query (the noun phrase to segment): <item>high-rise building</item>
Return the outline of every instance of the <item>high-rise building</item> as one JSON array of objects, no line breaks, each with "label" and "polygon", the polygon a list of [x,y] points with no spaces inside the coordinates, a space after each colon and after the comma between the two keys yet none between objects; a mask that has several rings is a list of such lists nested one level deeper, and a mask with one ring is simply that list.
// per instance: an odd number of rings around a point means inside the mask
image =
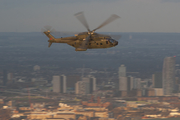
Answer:
[{"label": "high-rise building", "polygon": [[82,81],[86,81],[88,86],[87,87],[87,93],[92,94],[96,89],[96,78],[93,76],[87,76],[89,77],[84,77],[83,76]]},{"label": "high-rise building", "polygon": [[96,89],[96,78],[92,76],[87,76],[89,77],[82,77],[82,81],[78,81],[75,86],[75,93],[78,94],[84,94],[82,95],[87,94],[92,94]]},{"label": "high-rise building", "polygon": [[118,71],[119,79],[119,91],[127,91],[127,82],[126,71],[126,67],[123,65],[122,64],[119,68],[119,73]]},{"label": "high-rise building", "polygon": [[60,92],[62,93],[66,93],[66,88],[67,90],[66,85],[66,76],[65,75],[61,75],[60,78]]},{"label": "high-rise building", "polygon": [[133,82],[134,78],[132,77],[119,77],[119,91],[121,91],[120,94],[121,92],[121,97],[126,97],[128,94],[133,88],[133,84],[134,80]]},{"label": "high-rise building", "polygon": [[133,89],[141,89],[141,78],[134,78],[133,81]]},{"label": "high-rise building", "polygon": [[127,91],[127,77],[119,77],[119,91]]},{"label": "high-rise building", "polygon": [[162,82],[163,84],[162,79],[162,72],[156,72],[156,73],[152,75],[152,79],[153,87],[156,88],[162,88]]},{"label": "high-rise building", "polygon": [[175,59],[177,58],[173,57],[167,57],[164,59],[163,68],[162,77],[163,83],[163,87],[164,95],[171,95],[174,89],[175,83],[174,85],[175,77]]},{"label": "high-rise building", "polygon": [[127,91],[131,91],[133,88],[133,82],[134,78],[132,77],[127,77]]},{"label": "high-rise building", "polygon": [[64,75],[60,75],[62,76],[53,76],[52,85],[53,83],[53,92],[62,93],[66,93],[66,76]]},{"label": "high-rise building", "polygon": [[123,65],[122,64],[119,68],[119,77],[126,77],[126,67]]},{"label": "high-rise building", "polygon": [[59,93],[60,91],[60,76],[53,76],[52,85],[53,83],[53,92],[55,92]]},{"label": "high-rise building", "polygon": [[96,89],[96,78],[94,77],[90,77],[89,81],[90,91],[89,91],[91,95]]},{"label": "high-rise building", "polygon": [[78,81],[75,85],[75,93],[77,94],[84,95],[89,93],[89,86],[87,81]]}]

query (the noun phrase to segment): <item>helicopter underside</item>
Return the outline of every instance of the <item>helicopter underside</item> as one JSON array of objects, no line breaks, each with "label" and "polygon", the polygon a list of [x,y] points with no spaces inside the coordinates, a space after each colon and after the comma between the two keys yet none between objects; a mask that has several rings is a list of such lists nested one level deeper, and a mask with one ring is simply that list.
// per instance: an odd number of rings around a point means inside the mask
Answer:
[{"label": "helicopter underside", "polygon": [[[106,48],[112,47],[115,46],[108,41],[104,41],[106,40],[102,41],[89,41],[89,43],[87,45],[87,49],[91,49]],[[73,47],[77,48],[81,48],[82,41],[77,40],[72,42],[66,43]],[[79,51],[85,51],[83,50],[79,49],[81,50]]]}]

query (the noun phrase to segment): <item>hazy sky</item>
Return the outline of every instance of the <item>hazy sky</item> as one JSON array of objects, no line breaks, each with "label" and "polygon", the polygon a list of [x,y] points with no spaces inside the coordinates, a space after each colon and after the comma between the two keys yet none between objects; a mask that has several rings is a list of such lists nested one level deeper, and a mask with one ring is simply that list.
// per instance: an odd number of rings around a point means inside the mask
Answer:
[{"label": "hazy sky", "polygon": [[106,19],[112,14],[118,14],[121,18],[116,20],[112,23],[111,23],[96,32],[173,32],[180,33],[180,0],[0,0],[0,32],[40,32],[42,27],[46,25],[49,25],[59,31],[68,31],[73,32],[86,31],[85,27],[74,17],[74,14],[83,11],[87,20],[91,30],[98,26]]}]

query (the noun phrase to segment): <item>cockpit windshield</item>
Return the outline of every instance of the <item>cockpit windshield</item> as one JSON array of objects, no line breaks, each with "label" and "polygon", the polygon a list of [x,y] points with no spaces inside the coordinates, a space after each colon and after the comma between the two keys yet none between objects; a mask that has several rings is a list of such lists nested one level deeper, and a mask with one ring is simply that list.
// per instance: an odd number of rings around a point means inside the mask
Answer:
[{"label": "cockpit windshield", "polygon": [[116,41],[114,39],[108,38],[107,37],[107,41],[111,42],[109,43],[114,43]]}]

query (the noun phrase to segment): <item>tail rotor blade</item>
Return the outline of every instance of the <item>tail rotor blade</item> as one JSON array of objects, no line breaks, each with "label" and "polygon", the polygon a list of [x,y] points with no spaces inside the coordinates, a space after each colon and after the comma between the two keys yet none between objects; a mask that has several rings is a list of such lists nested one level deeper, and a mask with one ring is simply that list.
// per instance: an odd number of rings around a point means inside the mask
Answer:
[{"label": "tail rotor blade", "polygon": [[78,12],[80,13],[76,13],[75,15],[78,20],[85,26],[89,33],[90,31],[89,26],[87,22],[83,13],[84,12]]},{"label": "tail rotor blade", "polygon": [[47,32],[52,33],[54,35],[58,36],[60,32],[56,31],[53,27],[53,30],[52,27],[48,25],[45,25],[47,26],[43,26],[45,27],[41,29],[41,31],[42,33]]},{"label": "tail rotor blade", "polygon": [[99,29],[108,24],[115,20],[115,19],[119,18],[121,18],[117,15],[114,14],[110,16],[107,20],[103,22],[100,26],[93,30],[93,32],[97,30],[98,29]]}]

